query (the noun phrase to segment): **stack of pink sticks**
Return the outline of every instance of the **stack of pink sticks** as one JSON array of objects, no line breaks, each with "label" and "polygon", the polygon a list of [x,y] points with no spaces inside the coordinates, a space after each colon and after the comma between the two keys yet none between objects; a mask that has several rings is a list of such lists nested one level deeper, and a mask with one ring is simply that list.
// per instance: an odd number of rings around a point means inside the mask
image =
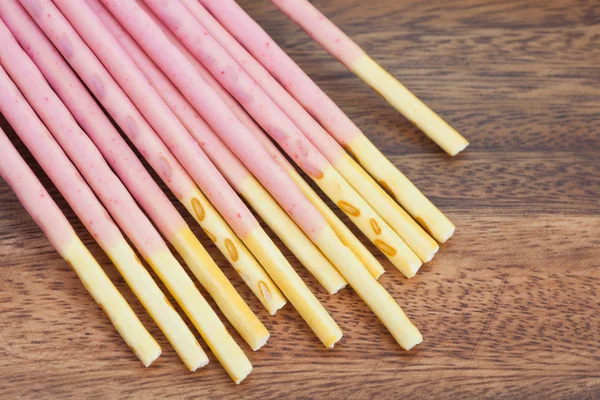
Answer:
[{"label": "stack of pink sticks", "polygon": [[[272,316],[289,301],[325,346],[330,347],[343,338],[341,329],[258,223],[255,211],[331,296],[349,284],[383,323],[401,347],[407,350],[422,342],[421,333],[377,279],[385,269],[298,172],[298,168],[321,190],[404,276],[411,278],[454,233],[454,225],[372,144],[366,136],[234,0],[84,0],[3,0],[0,5],[0,111],[112,262],[191,372],[209,363],[205,351],[144,266],[142,259],[152,268],[232,379],[239,384],[252,370],[251,362],[206,300],[167,243],[179,254],[189,269],[253,352],[266,345],[270,333],[248,306],[138,158],[140,154],[200,226]],[[133,352],[147,367],[160,356],[162,350],[109,279],[7,137],[0,130],[0,173],[59,253],[69,263]],[[326,49],[369,84],[452,156],[469,144],[305,0],[271,0]],[[122,133],[136,149],[132,151]],[[111,117],[122,132],[113,127]]]}]

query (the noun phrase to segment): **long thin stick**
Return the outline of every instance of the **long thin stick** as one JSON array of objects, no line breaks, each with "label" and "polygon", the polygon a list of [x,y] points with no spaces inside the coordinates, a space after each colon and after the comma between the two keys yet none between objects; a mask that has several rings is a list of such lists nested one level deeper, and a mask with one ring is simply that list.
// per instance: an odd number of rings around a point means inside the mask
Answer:
[{"label": "long thin stick", "polygon": [[204,80],[219,96],[231,110],[234,114],[259,141],[272,158],[277,162],[294,181],[305,196],[321,213],[345,246],[349,247],[375,278],[379,278],[384,272],[383,266],[339,218],[335,214],[329,207],[305,181],[283,154],[271,141],[265,133],[232,96],[190,52],[185,48],[164,24],[153,15],[149,14],[173,44],[182,52]]},{"label": "long thin stick", "polygon": [[[444,242],[451,237],[455,229],[453,224],[406,178],[370,141],[348,117],[304,72],[277,44],[269,35],[232,0],[200,0],[208,9],[265,68],[320,122],[337,141],[356,157],[360,163],[413,217],[417,222],[439,242]],[[283,7],[284,2],[278,2],[279,6]],[[300,18],[296,14],[291,18]],[[306,2],[305,7],[312,7]],[[325,19],[321,23],[326,24]]]},{"label": "long thin stick", "polygon": [[[422,341],[422,336],[416,327],[412,325],[398,304],[370,274],[351,251],[341,243],[338,237],[311,203],[306,200],[292,180],[270,157],[266,151],[211,88],[204,82],[195,69],[175,47],[146,13],[134,1],[122,2],[118,6],[106,0],[103,2],[145,50],[186,96],[196,109],[235,153],[281,204],[286,204],[285,209],[312,240],[336,266],[344,277],[387,327],[400,345],[407,350]],[[310,170],[314,174],[320,171]],[[202,92],[202,96],[194,95]]]},{"label": "long thin stick", "polygon": [[73,269],[96,302],[109,318],[116,329],[143,364],[147,367],[161,355],[161,348],[142,324],[129,305],[102,269],[96,260],[79,238],[56,204],[11,143],[5,134],[0,128],[0,175],[12,189],[21,203],[37,224],[43,231],[45,235],[56,250]]},{"label": "long thin stick", "polygon": [[[424,263],[430,261],[440,247],[373,179],[344,150],[329,134],[271,75],[252,55],[248,53],[226,29],[196,0],[180,0],[194,16],[235,60],[238,64],[280,107],[310,141],[328,160],[332,165],[344,178],[390,226],[406,243]],[[251,36],[252,30],[248,30],[247,36]]]},{"label": "long thin stick", "polygon": [[[277,287],[252,255],[210,203],[175,159],[161,140],[156,138],[155,134],[125,94],[117,87],[104,87],[104,95],[99,99],[117,123],[122,126],[132,142],[165,183],[198,222],[270,313],[273,314],[285,304],[285,299]],[[103,151],[105,158],[113,165],[120,162],[137,160],[128,147],[63,58],[17,2],[4,2],[0,7],[0,12],[13,33],[52,85],[54,89],[67,105],[80,124]],[[79,68],[88,71],[91,77],[104,78],[103,73],[110,79],[105,70],[82,63],[78,64],[79,55],[71,52],[71,62]],[[165,159],[171,167],[170,173],[166,174],[163,167]],[[145,173],[145,169],[138,163],[138,167],[132,166],[132,170],[139,170]],[[133,135],[132,127],[138,128],[140,135]],[[96,80],[90,79],[86,83],[93,84]],[[158,212],[162,211],[165,207],[158,207]],[[77,41],[72,46],[78,48]],[[29,43],[36,43],[34,48]],[[129,154],[121,153],[121,149]]]},{"label": "long thin stick", "polygon": [[330,294],[334,294],[348,284],[314,244],[306,236],[245,167],[231,152],[161,71],[99,1],[88,0],[88,4],[92,7],[103,23],[123,47],[165,101],[229,182],[248,202],[293,253]]},{"label": "long thin stick", "polygon": [[[143,75],[89,7],[83,2],[70,2],[54,0],[70,21],[106,66],[115,79],[148,120],[205,192],[211,201],[256,256],[286,296],[292,303],[326,346],[331,346],[341,338],[341,331],[335,322],[293,269],[242,202],[202,151],[177,118],[149,84]],[[48,0],[35,2],[43,6],[43,15],[52,14],[53,18],[33,17],[43,30],[65,33],[72,27],[55,12],[50,12],[52,5]],[[103,80],[102,85],[117,86],[113,80],[107,82]],[[89,76],[89,71],[79,71],[81,76]],[[102,97],[102,93],[95,92],[97,97]],[[71,39],[75,40],[76,35],[72,32]],[[89,63],[97,59],[89,57]]]},{"label": "long thin stick", "polygon": [[[47,78],[54,84],[68,101],[68,107],[80,116],[86,131],[98,148],[109,162],[132,194],[156,224],[165,237],[171,242],[235,328],[255,351],[264,344],[269,337],[269,333],[247,305],[192,232],[183,219],[118,133],[105,118],[93,99],[84,91],[78,96],[73,93],[73,86],[59,84],[63,77],[46,74]],[[51,130],[53,124],[61,124],[55,137],[74,162],[80,161],[79,169],[83,172],[90,164],[94,163],[94,169],[87,175],[99,174],[110,175],[110,169],[96,150],[93,143],[84,136],[79,136],[75,133],[83,133],[71,118],[68,112],[49,87],[35,67],[17,44],[8,40],[1,45],[9,58],[8,63],[18,68],[18,75],[28,77],[22,84],[36,87],[35,94],[30,90],[30,97],[36,96],[44,101],[38,114],[44,119],[50,119],[47,125]],[[88,116],[104,118],[106,123],[94,124],[84,123]],[[217,316],[210,312],[204,318],[207,324]],[[210,327],[224,329],[217,317],[215,324],[211,323]],[[43,108],[53,107],[53,116],[47,115]],[[178,284],[190,284],[190,280],[182,276]],[[199,304],[205,307],[209,306],[202,299]],[[193,296],[200,296],[198,292],[191,291]],[[191,298],[192,304],[196,304],[197,299]],[[76,87],[83,89],[78,80]],[[66,133],[68,126],[73,132]],[[30,104],[34,104],[35,100],[30,99]],[[101,180],[106,184],[108,179]],[[203,324],[195,318],[197,323]]]},{"label": "long thin stick", "polygon": [[[143,0],[181,41],[207,68],[284,150],[313,180],[349,217],[352,221],[385,255],[398,269],[408,277],[412,277],[423,263],[390,227],[342,177],[300,131],[296,126],[253,80],[248,76],[181,3]],[[179,78],[178,86],[191,103],[201,104],[198,93],[183,85],[183,80],[190,79],[180,71],[172,71],[171,79]],[[292,210],[297,206],[297,200],[288,195],[277,195],[272,193],[284,208]],[[266,171],[252,171],[259,180],[270,179],[264,176]],[[208,122],[214,126],[216,115],[212,112],[210,116],[203,115]],[[268,187],[266,182],[262,181],[269,191],[282,191],[279,187]],[[305,218],[297,217],[295,221],[301,228]],[[157,53],[154,57],[160,56],[164,59],[164,55]],[[312,229],[305,225],[304,231]],[[162,66],[171,68],[173,64]],[[284,178],[291,182],[289,178],[283,174]],[[305,201],[307,205],[314,209],[312,205]],[[220,134],[219,129],[212,127]],[[300,192],[295,186],[295,192]]]},{"label": "long thin stick", "polygon": [[133,291],[165,335],[185,364],[192,371],[207,364],[208,358],[185,323],[177,313],[141,263],[117,227],[68,159],[10,79],[2,67],[0,67],[0,111],[8,121],[31,152],[42,168],[56,186],[88,230],[115,264]]},{"label": "long thin stick", "polygon": [[240,107],[238,103],[234,103],[240,108],[239,113],[234,110],[238,118],[243,122],[262,145],[269,154],[288,174],[298,186],[307,199],[315,206],[324,217],[344,245],[350,249],[375,279],[378,279],[385,271],[382,265],[318,195],[306,181],[302,177],[277,147],[251,117]]},{"label": "long thin stick", "polygon": [[[161,279],[233,379],[238,383],[251,372],[252,367],[248,359],[177,260],[170,251],[158,232],[137,205],[125,187],[112,171],[92,142],[81,129],[62,102],[49,86],[36,66],[21,49],[4,24],[0,22],[0,50],[3,54],[2,63],[22,92],[61,146],[138,250]],[[246,313],[234,315],[243,321],[233,320],[251,346],[262,346],[269,337],[267,330],[248,308]],[[184,258],[196,263],[196,268],[203,268],[198,262],[197,247],[186,246],[182,251]],[[203,280],[214,285],[214,280]],[[180,231],[180,227],[175,227],[174,232]],[[240,297],[239,303],[246,305]],[[222,281],[229,282],[223,275]]]},{"label": "long thin stick", "polygon": [[[326,50],[380,94],[395,108],[418,127],[451,156],[456,155],[469,145],[468,141],[452,128],[404,86],[374,61],[354,42],[335,25],[306,0],[270,0],[274,4],[305,31]],[[216,3],[214,0],[207,0]]]}]

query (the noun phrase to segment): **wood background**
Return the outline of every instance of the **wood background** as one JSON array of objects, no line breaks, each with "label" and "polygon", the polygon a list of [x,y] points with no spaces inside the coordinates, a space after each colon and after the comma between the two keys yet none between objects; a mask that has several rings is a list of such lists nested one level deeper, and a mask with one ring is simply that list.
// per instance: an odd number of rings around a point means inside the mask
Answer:
[{"label": "wood background", "polygon": [[47,185],[92,250],[163,347],[164,354],[149,370],[142,367],[73,274],[33,223],[4,182],[0,182],[0,398],[262,398],[474,398],[493,397],[526,398],[600,398],[600,84],[600,3],[596,0],[456,0],[432,3],[415,0],[317,0],[316,4],[380,62],[467,137],[472,143],[465,153],[452,160],[293,25],[266,0],[244,0],[242,4],[357,123],[374,142],[458,225],[457,233],[414,279],[406,280],[386,262],[387,273],[381,279],[422,331],[426,341],[412,352],[404,352],[350,289],[330,298],[302,268],[298,268],[345,332],[344,340],[333,350],[325,350],[289,305],[271,319],[189,217],[188,221],[272,333],[268,346],[256,353],[247,351],[256,369],[240,387],[233,384],[211,354],[211,364],[196,373],[189,373],[132,296],[121,279],[51,185]]}]

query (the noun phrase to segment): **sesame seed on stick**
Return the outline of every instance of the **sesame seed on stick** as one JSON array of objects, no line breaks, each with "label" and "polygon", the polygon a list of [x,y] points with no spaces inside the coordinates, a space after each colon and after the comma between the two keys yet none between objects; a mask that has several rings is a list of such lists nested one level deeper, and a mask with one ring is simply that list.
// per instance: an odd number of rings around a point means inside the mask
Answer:
[{"label": "sesame seed on stick", "polygon": [[[281,108],[300,130],[342,176],[351,185],[406,243],[424,263],[430,261],[439,248],[437,242],[426,232],[379,185],[335,140],[261,64],[196,0],[180,0],[193,15],[248,74]],[[257,32],[252,20],[232,1],[231,9],[235,5],[247,19],[241,19],[240,22],[249,22],[242,27],[249,33]],[[370,239],[376,240],[379,228],[374,221]],[[260,35],[246,34],[246,41],[260,39]],[[262,42],[261,47],[270,47],[270,42]],[[229,3],[225,0],[224,5]]]}]

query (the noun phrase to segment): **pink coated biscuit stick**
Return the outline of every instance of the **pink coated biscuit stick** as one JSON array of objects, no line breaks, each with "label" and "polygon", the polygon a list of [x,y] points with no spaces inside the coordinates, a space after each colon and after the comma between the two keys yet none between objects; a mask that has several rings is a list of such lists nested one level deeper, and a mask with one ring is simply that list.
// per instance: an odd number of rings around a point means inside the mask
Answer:
[{"label": "pink coated biscuit stick", "polygon": [[[370,238],[373,242],[398,269],[408,277],[413,277],[422,263],[414,253],[389,226],[339,174],[326,159],[308,140],[285,114],[210,35],[180,2],[163,2],[152,0],[144,0],[169,28],[221,83],[288,154],[350,218],[366,236]],[[171,79],[178,79],[177,85],[190,102],[199,108],[206,96],[191,88],[190,76],[186,73],[182,73],[183,65],[179,64],[178,69],[174,71],[174,65],[170,60],[168,64],[163,62],[162,68],[171,68]],[[274,184],[273,174],[267,174],[265,170],[252,171],[287,211],[298,206],[299,201],[286,193],[281,192],[282,186]],[[297,195],[312,213],[312,218],[324,220],[315,208],[303,196],[287,175],[275,164],[280,173],[281,178],[287,178],[287,182],[291,183]],[[290,214],[301,228],[310,236],[315,231],[304,225],[304,217],[299,218],[299,214]],[[245,154],[238,140],[229,145],[240,158]],[[165,54],[169,49],[161,49],[161,53],[154,54],[156,63],[160,64],[160,60],[166,60]],[[218,123],[213,112],[204,118],[221,134],[214,124]],[[193,67],[185,62],[185,57],[170,45],[171,53],[177,53],[188,70]],[[200,81],[207,87],[203,79],[194,79],[197,86]],[[269,158],[265,151],[261,149],[262,157]],[[249,136],[243,139],[254,139]],[[171,60],[176,55],[170,55]]]},{"label": "pink coated biscuit stick", "polygon": [[[232,0],[200,0],[227,29],[302,105],[309,112],[316,118],[339,143],[352,153],[368,172],[379,181],[382,186],[395,197],[400,204],[439,242],[444,242],[454,233],[454,226],[370,141],[348,117],[273,40],[265,31]],[[295,7],[292,2],[278,1],[276,4],[285,11],[294,7],[299,13],[291,16],[299,22],[300,19],[330,27],[319,30],[328,43],[338,46],[336,41],[339,36],[336,27],[321,15],[312,15],[309,4],[301,5],[299,1]],[[341,53],[345,63],[359,59],[365,54],[352,42]],[[339,55],[336,51],[328,48],[335,56]]]},{"label": "pink coated biscuit stick", "polygon": [[[125,71],[119,67],[130,59],[123,59],[116,54],[111,54],[110,61],[96,54],[116,81],[127,94],[170,149],[200,186],[207,196],[231,226],[242,236],[248,235],[258,224],[250,212],[232,190],[191,137],[175,134],[186,130],[171,112],[155,112],[166,107],[160,98],[144,79],[132,77],[132,81],[127,85]],[[85,42],[91,41],[86,35],[92,29],[82,29],[97,25],[105,32],[105,28],[85,3],[81,4],[65,1],[55,1],[56,6],[48,0],[19,0],[35,21],[66,58],[68,63],[76,51],[73,42],[78,33]],[[104,96],[107,85],[112,85],[98,76],[92,76],[90,80],[92,93],[100,99]],[[166,176],[173,174],[173,166],[164,155],[161,169]],[[130,130],[134,130],[134,135],[139,134],[137,123],[130,123]],[[105,50],[104,46],[92,45],[93,51]],[[143,91],[149,92],[148,96],[135,96],[131,93],[138,93]],[[87,12],[77,13],[77,19],[74,14],[82,9]],[[109,41],[113,38],[109,35],[103,41]],[[132,82],[140,83],[145,81],[145,85],[137,85]],[[138,89],[133,92],[127,88]],[[94,44],[103,42],[98,40]]]},{"label": "pink coated biscuit stick", "polygon": [[[118,124],[124,128],[130,139],[167,185],[202,226],[267,309],[272,315],[285,304],[285,300],[277,287],[248,250],[223,220],[170,153],[164,144],[155,134],[123,92],[116,85],[103,87],[102,103]],[[96,143],[109,163],[115,168],[119,164],[125,165],[129,171],[138,171],[146,176],[133,183],[148,182],[154,187],[152,198],[157,199],[161,193],[138,160],[58,52],[17,2],[4,2],[0,7],[3,17],[18,40],[46,77],[82,126]],[[95,68],[80,57],[84,51],[72,52],[78,46],[62,46],[69,51],[70,61],[79,69],[88,72],[90,79],[86,82],[93,88],[98,79],[109,81],[111,76],[102,68]],[[141,204],[150,203],[147,209],[156,209],[170,221],[177,221],[167,207],[154,200],[147,202]],[[171,166],[170,173],[166,174],[163,167],[165,159]],[[198,276],[203,273],[194,269],[194,273]],[[178,233],[184,239],[188,235]],[[226,297],[227,292],[219,294]]]},{"label": "pink coated biscuit stick", "polygon": [[194,370],[206,364],[208,360],[192,333],[168,301],[139,260],[107,213],[74,167],[28,104],[2,67],[0,67],[0,111],[11,125],[89,231],[115,264],[140,301],[169,340],[188,368]]},{"label": "pink coated biscuit stick", "polygon": [[346,285],[346,282],[320,251],[304,234],[246,168],[231,152],[155,64],[149,58],[134,40],[127,33],[98,0],[86,0],[104,24],[124,48],[172,110],[184,124],[192,136],[197,140],[201,147],[237,191],[242,195],[292,251],[296,256],[330,294],[334,294]]},{"label": "pink coated biscuit stick", "polygon": [[15,193],[21,203],[34,220],[57,251],[74,270],[90,294],[106,314],[125,341],[147,368],[160,355],[161,349],[159,345],[144,327],[129,305],[79,238],[56,204],[11,143],[5,134],[0,128],[0,175],[5,180]]},{"label": "pink coated biscuit stick", "polygon": [[[252,370],[249,361],[189,277],[170,251],[154,227],[137,205],[125,187],[112,171],[93,143],[80,128],[65,106],[44,79],[41,73],[12,36],[5,25],[0,22],[0,61],[62,147],[138,249],[142,249],[144,257],[153,268],[229,372],[234,380],[240,381]],[[268,340],[268,332],[240,297],[230,299],[247,308],[233,313],[226,312],[236,327],[253,348],[258,348]],[[182,256],[201,270],[205,261],[197,252],[201,245],[188,240],[182,248]],[[230,282],[223,276],[214,282]],[[180,218],[180,233],[185,226],[184,221]],[[239,296],[233,287],[226,286],[235,294]],[[144,197],[146,193],[138,192],[138,197]],[[210,279],[203,279],[203,283],[212,283]],[[187,235],[193,236],[188,227]]]},{"label": "pink coated biscuit stick", "polygon": [[[326,346],[331,346],[341,338],[341,331],[335,322],[259,226],[254,218],[216,169],[208,160],[198,145],[152,87],[147,80],[89,7],[83,2],[71,3],[55,1],[69,20],[92,48],[136,105],[154,126],[161,137],[184,164],[217,208],[221,208],[223,213],[229,213],[229,218],[240,221],[233,226],[248,228],[242,221],[251,221],[254,227],[241,237],[261,262],[269,274]],[[52,32],[57,30],[63,35],[73,28],[68,23],[49,1],[38,1],[34,3],[43,8],[40,17],[36,18],[34,9],[30,12],[38,24],[52,36]],[[76,35],[70,35],[70,41],[76,40]],[[44,18],[49,13],[53,18]]]},{"label": "pink coated biscuit stick", "polygon": [[139,209],[125,188],[108,166],[95,147],[75,122],[66,109],[47,84],[33,63],[20,47],[4,23],[0,20],[0,63],[40,118],[45,124],[66,153],[110,212],[113,217],[144,258],[151,258],[153,251],[164,252],[169,251],[167,246],[149,221]]},{"label": "pink coated biscuit stick", "polygon": [[468,141],[452,128],[407,89],[367,55],[363,50],[312,5],[306,0],[270,0],[310,35],[318,43],[385,98],[389,103],[416,125],[450,155],[454,156],[468,146]]},{"label": "pink coated biscuit stick", "polygon": [[[120,3],[119,7],[108,1],[103,1],[138,42],[171,79],[178,82],[178,88],[185,92],[186,97],[212,126],[227,144],[265,186],[276,183],[285,184],[286,195],[295,194],[295,200],[304,202],[303,207],[311,211],[311,217],[320,220],[321,230],[311,232],[311,237],[324,253],[336,266],[344,277],[381,320],[402,348],[409,349],[422,341],[422,337],[419,331],[410,321],[400,307],[390,295],[362,265],[349,248],[345,247],[317,210],[304,198],[288,176],[273,161],[260,144],[234,116],[225,120],[229,124],[222,124],[222,116],[231,115],[230,109],[225,105],[225,110],[210,106],[216,102],[221,108],[223,104],[216,93],[196,74],[194,68],[152,21],[142,8],[136,6],[135,2]],[[210,97],[211,103],[204,104],[203,99],[193,95],[199,92]],[[272,194],[284,205],[286,198],[281,198],[279,191],[273,190]],[[260,168],[256,168],[257,156],[262,164]],[[303,154],[303,160],[308,161],[307,155]],[[270,173],[266,175],[265,165]],[[170,67],[176,64],[177,70]],[[313,173],[322,173],[315,169]],[[241,143],[248,146],[239,147]]]},{"label": "pink coated biscuit stick", "polygon": [[[268,337],[268,332],[252,312],[191,231],[183,219],[106,117],[98,106],[63,60],[59,59],[64,67],[62,71],[58,71],[57,63],[38,61],[38,65],[48,80],[54,83],[54,89],[63,100],[72,113],[79,115],[79,122],[132,193],[161,231],[179,252],[200,282],[204,286],[231,323],[254,350],[264,343]],[[29,17],[14,3],[14,9],[21,12],[5,13],[7,21],[13,21],[14,30],[23,31],[28,27],[35,27],[34,21],[28,20],[29,24],[24,24],[22,20]],[[87,146],[78,136],[74,137],[80,143],[72,145],[82,149]],[[40,50],[32,51],[32,45],[25,45],[34,53],[40,54]],[[18,53],[10,59],[18,59]],[[27,59],[19,64],[27,64]],[[87,147],[93,146],[90,142]]]},{"label": "pink coated biscuit stick", "polygon": [[352,250],[373,276],[377,278],[383,274],[384,270],[382,265],[335,214],[329,207],[304,180],[287,159],[271,141],[264,132],[232,96],[211,74],[178,40],[156,16],[149,14],[174,45],[182,52],[202,77],[227,105],[234,114],[259,141],[272,158],[283,168],[294,181],[306,197],[321,213],[343,243]]},{"label": "pink coated biscuit stick", "polygon": [[[204,118],[256,177],[271,176],[270,182],[262,182],[278,201],[293,218],[297,215],[302,217],[296,222],[310,238],[313,232],[319,232],[325,223],[316,210],[304,201],[297,188],[285,175],[280,167],[273,163],[260,144],[249,135],[237,135],[238,132],[245,132],[245,128],[236,118],[230,109],[200,76],[196,74],[193,67],[162,32],[145,10],[135,1],[122,2],[118,7],[114,2],[102,1],[111,12],[154,61],[176,85],[183,94]],[[190,84],[194,85],[194,90],[183,90],[177,82],[187,77]],[[222,137],[221,131],[236,135],[235,142]],[[163,68],[169,58],[172,68],[166,72]],[[135,34],[146,29],[155,34],[151,35]],[[321,173],[320,169],[314,168],[312,173],[317,175]],[[196,97],[188,98],[189,92],[196,92]],[[245,150],[237,153],[233,148],[234,143],[236,148]],[[212,109],[210,113],[203,110]],[[153,55],[160,56],[157,60]]]},{"label": "pink coated biscuit stick", "polygon": [[[197,0],[180,0],[194,16],[237,62],[281,108],[316,148],[320,151],[351,186],[357,191],[406,243],[423,262],[430,261],[439,248],[438,244],[368,175],[300,104],[274,79],[269,72],[232,37],[211,15]],[[378,236],[374,231],[370,239],[375,241]]]}]

